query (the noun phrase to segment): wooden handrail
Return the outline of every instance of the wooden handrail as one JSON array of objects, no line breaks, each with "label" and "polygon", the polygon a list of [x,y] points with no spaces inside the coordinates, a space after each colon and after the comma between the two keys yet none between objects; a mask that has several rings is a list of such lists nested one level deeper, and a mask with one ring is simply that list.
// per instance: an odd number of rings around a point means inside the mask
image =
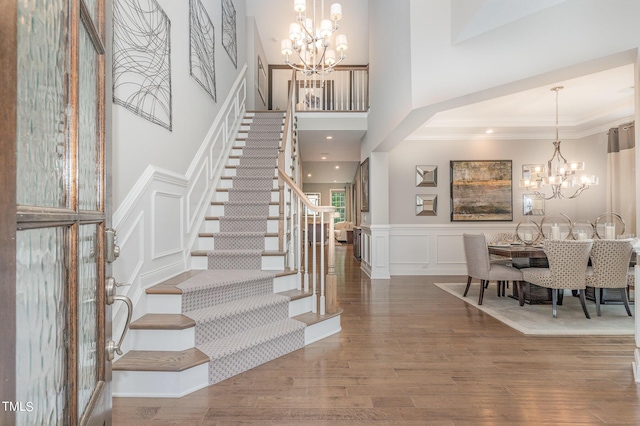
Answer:
[{"label": "wooden handrail", "polygon": [[[302,269],[304,269],[305,292],[309,289],[308,262],[310,248],[308,243],[312,242],[313,254],[312,260],[313,270],[312,312],[317,312],[317,306],[315,263],[316,241],[309,241],[309,233],[305,232],[305,243],[302,245],[301,236],[303,224],[302,211],[319,213],[322,226],[328,216],[327,224],[329,229],[328,236],[327,270],[326,276],[321,275],[319,305],[320,315],[337,312],[337,279],[335,271],[334,215],[336,208],[332,206],[317,206],[312,203],[289,174],[288,167],[293,159],[292,153],[295,148],[294,143],[292,122],[294,111],[294,104],[296,73],[294,70],[290,87],[282,140],[278,156],[279,220],[278,224],[279,242],[279,251],[285,251],[285,237],[290,236],[288,251],[290,257],[296,257],[298,270],[298,288],[301,289]],[[289,217],[286,216],[285,187],[290,190],[289,197]],[[321,270],[320,274],[324,274],[324,244],[321,244]],[[305,212],[304,228],[307,227],[308,217]],[[293,238],[297,226],[298,240]],[[305,258],[304,267],[301,260],[304,252]],[[321,242],[324,242],[324,233],[321,233]],[[313,239],[317,237],[314,228]],[[300,178],[300,169],[296,176]],[[314,214],[313,224],[317,218]]]}]

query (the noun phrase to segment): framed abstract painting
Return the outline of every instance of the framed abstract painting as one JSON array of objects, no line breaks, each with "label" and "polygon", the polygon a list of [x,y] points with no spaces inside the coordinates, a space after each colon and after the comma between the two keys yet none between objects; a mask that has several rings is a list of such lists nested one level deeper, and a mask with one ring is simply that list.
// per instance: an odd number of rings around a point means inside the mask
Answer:
[{"label": "framed abstract painting", "polygon": [[451,221],[513,221],[512,184],[512,160],[483,160],[481,161],[450,161],[451,187]]}]

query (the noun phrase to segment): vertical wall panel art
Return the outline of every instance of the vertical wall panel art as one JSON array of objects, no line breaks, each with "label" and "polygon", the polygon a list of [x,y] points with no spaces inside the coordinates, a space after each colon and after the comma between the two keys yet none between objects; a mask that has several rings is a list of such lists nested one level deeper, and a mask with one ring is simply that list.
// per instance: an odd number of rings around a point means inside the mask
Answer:
[{"label": "vertical wall panel art", "polygon": [[236,23],[236,12],[232,0],[222,0],[222,44],[237,69],[237,46]]},{"label": "vertical wall panel art", "polygon": [[216,102],[215,56],[215,36],[214,27],[210,18],[206,10],[200,0],[190,0],[190,73],[194,78],[211,97]]},{"label": "vertical wall panel art", "polygon": [[113,97],[114,103],[121,105],[138,115],[169,130],[172,130],[172,108],[170,50],[170,20],[155,0],[115,0],[113,6]]}]

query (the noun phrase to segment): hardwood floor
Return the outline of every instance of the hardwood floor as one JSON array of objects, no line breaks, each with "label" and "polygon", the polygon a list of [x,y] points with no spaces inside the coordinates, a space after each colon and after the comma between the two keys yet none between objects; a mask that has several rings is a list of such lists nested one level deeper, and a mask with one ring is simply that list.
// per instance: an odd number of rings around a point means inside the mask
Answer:
[{"label": "hardwood floor", "polygon": [[353,259],[351,246],[337,246],[338,302],[343,309],[342,332],[238,376],[179,399],[113,398],[113,425],[232,425],[236,424],[291,425],[376,424],[385,425],[538,425],[587,424],[640,425],[640,387],[634,381],[631,365],[634,349],[634,337],[527,337],[434,286],[433,282],[465,282],[467,277],[394,277],[390,280],[369,280],[359,269],[359,263]]}]

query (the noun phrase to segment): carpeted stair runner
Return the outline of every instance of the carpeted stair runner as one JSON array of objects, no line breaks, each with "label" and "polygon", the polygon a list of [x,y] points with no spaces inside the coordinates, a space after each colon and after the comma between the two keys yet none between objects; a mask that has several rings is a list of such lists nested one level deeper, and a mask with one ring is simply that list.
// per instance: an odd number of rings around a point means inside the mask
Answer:
[{"label": "carpeted stair runner", "polygon": [[289,297],[273,294],[274,273],[261,271],[271,196],[276,170],[283,117],[283,113],[256,113],[247,135],[241,155],[232,180],[232,187],[228,189],[228,201],[224,203],[224,215],[219,218],[219,232],[214,234],[214,250],[207,252],[208,270],[178,285],[183,292],[183,313],[196,321],[195,337],[197,348],[209,356],[209,383],[213,384],[303,347],[305,324],[289,318]]}]

